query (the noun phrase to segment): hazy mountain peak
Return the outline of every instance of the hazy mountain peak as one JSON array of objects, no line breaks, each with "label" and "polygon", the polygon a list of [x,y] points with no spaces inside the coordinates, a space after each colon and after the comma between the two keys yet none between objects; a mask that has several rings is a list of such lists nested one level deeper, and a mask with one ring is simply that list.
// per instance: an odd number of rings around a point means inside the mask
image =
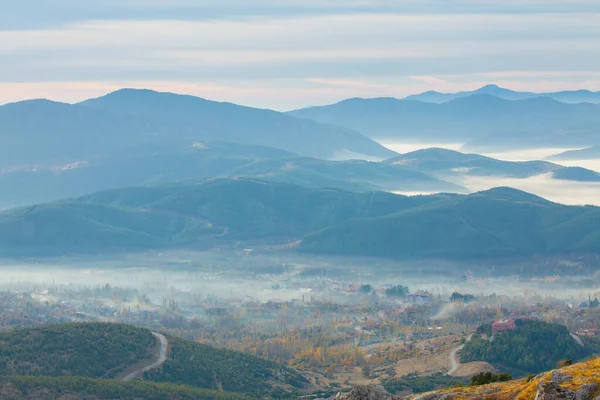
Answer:
[{"label": "hazy mountain peak", "polygon": [[505,200],[521,202],[527,202],[541,204],[547,204],[551,202],[543,198],[533,194],[517,189],[510,187],[505,186],[501,186],[478,192],[469,195],[470,197],[483,196],[489,197],[491,198]]}]

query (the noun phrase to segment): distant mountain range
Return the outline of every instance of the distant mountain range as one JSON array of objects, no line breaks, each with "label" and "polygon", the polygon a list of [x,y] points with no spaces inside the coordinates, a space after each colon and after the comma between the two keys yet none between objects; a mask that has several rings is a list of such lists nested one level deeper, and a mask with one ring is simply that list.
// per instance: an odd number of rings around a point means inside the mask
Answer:
[{"label": "distant mountain range", "polygon": [[202,248],[225,245],[237,241],[259,241],[270,244],[283,244],[301,240],[298,250],[312,253],[407,258],[440,257],[461,259],[599,252],[600,248],[600,208],[564,206],[515,189],[500,188],[469,195],[400,196],[382,192],[357,193],[328,189],[315,190],[293,185],[245,179],[200,182],[114,190],[66,201],[11,210],[0,213],[0,253],[4,256],[42,256],[75,253],[102,253],[172,248]]},{"label": "distant mountain range", "polygon": [[578,150],[571,150],[567,151],[548,157],[548,160],[560,161],[571,160],[583,160],[600,159],[600,145],[594,146]]},{"label": "distant mountain range", "polygon": [[430,148],[399,155],[385,161],[385,163],[407,166],[443,179],[454,181],[453,177],[459,177],[465,175],[472,176],[505,177],[522,179],[549,173],[555,179],[585,182],[600,181],[600,176],[598,172],[579,167],[567,167],[546,161],[534,161],[514,162],[500,160],[476,154],[467,154],[452,150],[440,148]]},{"label": "distant mountain range", "polygon": [[464,143],[466,148],[494,150],[540,147],[566,147],[589,146],[597,144],[600,127],[600,104],[567,104],[545,97],[541,97],[518,100],[506,100],[490,94],[475,94],[467,97],[462,97],[440,104],[390,98],[350,99],[329,106],[315,107],[292,111],[290,115],[328,124],[342,126],[359,131],[372,138],[390,141],[426,143]]},{"label": "distant mountain range", "polygon": [[436,192],[440,191],[467,192],[467,188],[438,179],[409,166],[355,160],[351,161],[330,161],[299,156],[284,150],[253,145],[246,145],[224,142],[177,139],[167,140],[159,138],[127,146],[122,149],[64,165],[49,167],[8,168],[0,172],[0,207],[5,208],[38,203],[79,196],[103,190],[133,186],[162,184],[175,181],[194,180],[216,177],[226,178],[243,177],[252,177],[270,181],[299,184],[311,188],[335,188],[353,191],[370,191],[375,190]]},{"label": "distant mountain range", "polygon": [[327,159],[369,158],[380,159],[392,157],[395,153],[359,133],[346,128],[321,124],[297,118],[278,112],[210,101],[195,97],[143,90],[124,89],[97,99],[92,99],[74,105],[43,100],[34,100],[8,104],[0,107],[0,169],[28,166],[53,166],[71,163],[117,151],[153,139],[180,140],[215,140],[279,148],[305,156]]},{"label": "distant mountain range", "polygon": [[403,99],[432,103],[442,103],[459,98],[466,97],[477,94],[487,94],[507,100],[519,100],[540,97],[547,97],[565,103],[600,103],[600,92],[594,92],[587,90],[580,90],[540,93],[514,91],[509,89],[499,87],[498,85],[490,84],[473,91],[464,91],[456,93],[442,93],[435,91],[429,91],[419,94],[409,96]]}]

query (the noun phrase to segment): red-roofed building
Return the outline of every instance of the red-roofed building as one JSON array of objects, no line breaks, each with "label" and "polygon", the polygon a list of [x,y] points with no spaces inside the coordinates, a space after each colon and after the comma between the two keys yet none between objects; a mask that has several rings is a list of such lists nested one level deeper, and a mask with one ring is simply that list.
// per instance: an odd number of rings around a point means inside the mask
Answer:
[{"label": "red-roofed building", "polygon": [[501,319],[503,320],[494,321],[492,324],[492,333],[495,334],[501,332],[512,330],[516,328],[515,320],[513,319]]}]

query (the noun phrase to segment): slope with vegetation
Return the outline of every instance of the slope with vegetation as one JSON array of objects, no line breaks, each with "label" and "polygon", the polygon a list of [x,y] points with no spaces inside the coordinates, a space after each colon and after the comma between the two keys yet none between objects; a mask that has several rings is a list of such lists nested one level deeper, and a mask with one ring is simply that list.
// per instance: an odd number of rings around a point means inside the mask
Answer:
[{"label": "slope with vegetation", "polygon": [[250,394],[258,396],[268,395],[273,397],[286,396],[289,390],[295,390],[308,386],[308,381],[296,371],[272,362],[239,352],[213,348],[209,346],[180,339],[169,337],[170,346],[169,357],[161,367],[150,371],[145,374],[144,379],[160,382],[167,382],[211,389]]},{"label": "slope with vegetation", "polygon": [[151,332],[146,329],[120,324],[86,323],[78,324],[52,325],[20,329],[0,334],[0,375],[26,375],[55,377],[69,375],[96,378],[113,378],[129,366],[143,360],[150,359],[157,342]]},{"label": "slope with vegetation", "polygon": [[[244,353],[216,348],[174,337],[169,337],[167,360],[161,365],[145,373],[144,379],[166,384],[188,385],[188,388],[164,385],[141,387],[135,383],[73,378],[116,378],[129,367],[153,359],[158,342],[149,330],[122,324],[104,323],[76,323],[19,329],[0,335],[0,376],[8,377],[0,383],[0,390],[43,387],[51,391],[85,393],[132,393],[149,391],[158,393],[172,391],[182,398],[205,394],[210,398],[221,398],[211,391],[224,391],[259,396],[288,397],[309,385],[308,381],[296,371],[270,361]],[[196,391],[190,387],[206,389],[206,392]],[[40,378],[36,379],[23,378],[24,376]]]},{"label": "slope with vegetation", "polygon": [[124,382],[106,379],[95,379],[80,377],[42,377],[20,376],[0,376],[0,398],[14,400],[44,400],[67,399],[102,400],[108,399],[131,400],[162,400],[166,399],[175,400],[250,400],[253,398],[246,395],[164,383],[157,383],[137,381]]},{"label": "slope with vegetation", "polygon": [[354,219],[307,235],[299,246],[300,251],[333,254],[392,257],[433,257],[480,258],[587,252],[600,251],[600,231],[597,227],[600,220],[600,209],[593,207],[573,207],[552,203],[536,196],[510,188],[498,188],[465,196],[455,196],[444,198],[421,207],[416,207],[379,217]]},{"label": "slope with vegetation", "polygon": [[477,334],[473,335],[472,340],[467,342],[461,353],[461,362],[483,361],[530,373],[537,373],[556,367],[561,360],[579,360],[594,353],[591,347],[584,347],[577,343],[565,326],[556,324],[533,320],[516,320],[517,329],[503,332],[493,335],[493,340],[489,340],[491,333],[491,326],[482,326],[479,330],[484,336]]},{"label": "slope with vegetation", "polygon": [[246,179],[182,183],[106,191],[72,200],[11,210],[0,213],[0,254],[7,256],[33,256],[172,248],[204,248],[233,241],[257,241],[281,244],[301,240],[298,251],[313,253],[401,258],[446,257],[456,259],[575,254],[600,251],[600,208],[589,206],[581,207],[560,205],[530,194],[509,188],[498,188],[469,195],[444,194],[425,196],[404,196],[381,192],[354,193],[331,189],[307,189],[299,186]]}]

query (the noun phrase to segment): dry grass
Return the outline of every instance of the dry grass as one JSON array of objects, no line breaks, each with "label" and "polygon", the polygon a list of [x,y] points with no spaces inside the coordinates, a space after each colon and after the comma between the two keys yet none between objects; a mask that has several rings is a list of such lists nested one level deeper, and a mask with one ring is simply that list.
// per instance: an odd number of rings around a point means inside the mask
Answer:
[{"label": "dry grass", "polygon": [[[539,386],[540,382],[550,380],[552,371],[543,374],[540,378],[528,382],[524,379],[473,387],[468,387],[449,389],[444,391],[455,395],[454,400],[470,400],[474,399],[495,400],[534,400]],[[571,389],[575,391],[585,384],[592,383],[596,383],[599,388],[594,396],[600,394],[600,357],[586,362],[579,363],[566,367],[560,369],[560,371],[573,378],[560,386]]]}]

